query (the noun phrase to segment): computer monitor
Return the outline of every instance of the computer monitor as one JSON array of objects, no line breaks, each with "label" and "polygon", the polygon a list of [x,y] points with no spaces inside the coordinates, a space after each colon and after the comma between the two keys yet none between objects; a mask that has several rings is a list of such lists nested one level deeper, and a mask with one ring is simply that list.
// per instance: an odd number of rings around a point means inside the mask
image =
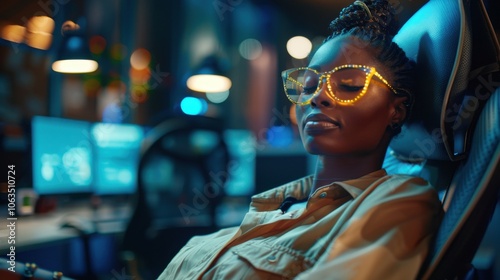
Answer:
[{"label": "computer monitor", "polygon": [[42,195],[73,194],[89,193],[92,191],[93,173],[92,163],[93,163],[92,145],[89,133],[90,123],[85,121],[41,116],[35,116],[32,120],[32,153],[33,187],[37,194]]},{"label": "computer monitor", "polygon": [[229,170],[229,174],[228,179],[225,185],[225,192],[227,196],[249,196],[255,193],[255,175],[256,151],[257,143],[251,131],[242,129],[228,129],[224,131],[224,139],[228,148],[230,158],[228,166]]},{"label": "computer monitor", "polygon": [[94,147],[94,174],[93,191],[95,195],[114,195],[131,194],[135,192],[137,188],[137,171],[140,154],[140,149],[142,141],[144,137],[144,130],[140,125],[126,124],[94,123],[90,129]]}]

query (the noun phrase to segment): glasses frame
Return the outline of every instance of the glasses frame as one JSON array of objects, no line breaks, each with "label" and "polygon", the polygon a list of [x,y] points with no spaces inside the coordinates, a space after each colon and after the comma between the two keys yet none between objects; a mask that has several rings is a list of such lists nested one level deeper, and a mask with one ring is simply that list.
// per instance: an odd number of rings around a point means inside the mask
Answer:
[{"label": "glasses frame", "polygon": [[[338,66],[329,71],[321,73],[315,69],[307,67],[302,67],[289,69],[282,72],[281,76],[283,81],[284,90],[287,97],[292,103],[299,105],[305,105],[310,104],[311,100],[316,96],[322,87],[323,81],[325,78],[327,82],[326,81],[329,96],[341,104],[350,104],[355,102],[365,95],[368,89],[370,83],[373,76],[375,76],[387,86],[394,94],[398,96],[398,93],[388,82],[380,73],[378,73],[375,67],[363,65],[351,64],[344,65]],[[342,69],[362,69],[367,74],[363,88],[359,94],[352,99],[341,99],[336,96],[332,88],[330,81],[330,76],[335,72]],[[289,76],[290,72],[299,71],[301,70],[308,70],[316,73],[319,77],[318,85],[315,91],[308,100],[301,102],[293,100],[288,94],[286,84],[288,80],[299,85],[302,86],[298,81],[296,81]]]}]

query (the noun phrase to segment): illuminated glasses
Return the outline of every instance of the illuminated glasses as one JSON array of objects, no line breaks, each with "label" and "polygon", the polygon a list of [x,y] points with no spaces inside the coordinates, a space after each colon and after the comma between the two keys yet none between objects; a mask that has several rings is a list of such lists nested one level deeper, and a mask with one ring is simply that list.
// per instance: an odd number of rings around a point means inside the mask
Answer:
[{"label": "illuminated glasses", "polygon": [[340,104],[347,104],[354,103],[366,94],[372,77],[375,76],[389,88],[394,94],[398,95],[397,91],[378,73],[374,67],[359,65],[341,65],[327,72],[321,73],[314,69],[305,67],[289,69],[282,72],[282,76],[285,93],[290,101],[296,104],[301,105],[309,104],[314,96],[319,92],[325,80],[329,95]]}]

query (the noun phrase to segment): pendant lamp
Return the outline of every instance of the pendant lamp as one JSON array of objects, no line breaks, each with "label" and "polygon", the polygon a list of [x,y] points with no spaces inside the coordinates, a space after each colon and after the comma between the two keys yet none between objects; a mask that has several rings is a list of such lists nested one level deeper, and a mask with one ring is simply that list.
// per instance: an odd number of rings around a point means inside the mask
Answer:
[{"label": "pendant lamp", "polygon": [[94,60],[91,57],[90,51],[88,47],[88,42],[85,37],[83,31],[78,24],[71,21],[66,21],[63,25],[61,31],[63,36],[62,43],[58,52],[55,60],[52,65],[52,69],[57,72],[64,73],[87,73],[94,72],[98,67],[98,63]]},{"label": "pendant lamp", "polygon": [[228,91],[231,87],[232,83],[230,79],[224,75],[226,70],[222,62],[216,57],[210,56],[204,60],[198,70],[192,75],[188,78],[187,83],[188,88],[194,91],[210,93],[215,93],[224,92]]}]

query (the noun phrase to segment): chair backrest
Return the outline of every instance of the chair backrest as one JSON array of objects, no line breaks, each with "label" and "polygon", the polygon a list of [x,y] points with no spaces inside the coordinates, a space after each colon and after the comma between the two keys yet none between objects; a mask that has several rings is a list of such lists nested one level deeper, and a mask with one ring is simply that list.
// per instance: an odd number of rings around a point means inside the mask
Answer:
[{"label": "chair backrest", "polygon": [[136,259],[144,265],[142,273],[144,277],[156,277],[166,266],[170,260],[193,235],[205,234],[215,231],[215,212],[220,200],[224,195],[224,185],[228,177],[229,152],[223,137],[224,126],[221,120],[200,116],[179,116],[169,118],[156,126],[146,135],[141,148],[141,154],[138,171],[138,188],[135,209],[124,236],[122,249],[134,253]]},{"label": "chair backrest", "polygon": [[500,89],[497,89],[488,101],[475,128],[473,135],[470,153],[465,161],[457,169],[447,194],[443,202],[446,212],[436,237],[424,276],[425,279],[452,279],[456,276],[463,277],[466,273],[485,233],[498,201],[498,195],[500,187],[500,124]]},{"label": "chair backrest", "polygon": [[500,150],[498,125],[500,92],[495,90],[500,80],[500,48],[482,0],[430,0],[415,13],[402,27],[395,40],[417,64],[417,81],[416,102],[411,119],[403,126],[402,133],[392,140],[384,165],[389,172],[409,173],[424,177],[445,193],[443,200],[445,214],[430,255],[422,270],[421,277],[425,279],[452,279],[465,273],[461,268],[468,267],[482,239],[497,200]]},{"label": "chair backrest", "polygon": [[[151,215],[162,219],[170,213],[177,217],[183,217],[179,222],[183,225],[197,224],[196,219],[200,218],[213,224],[212,219],[218,199],[224,196],[224,185],[228,176],[227,165],[229,161],[229,153],[223,136],[224,128],[222,120],[201,116],[180,116],[170,118],[156,126],[146,137],[141,148],[141,158],[139,163],[138,188],[139,197],[144,197],[147,207],[153,211]],[[169,210],[165,207],[174,207]],[[208,219],[202,215],[208,215]]]}]

